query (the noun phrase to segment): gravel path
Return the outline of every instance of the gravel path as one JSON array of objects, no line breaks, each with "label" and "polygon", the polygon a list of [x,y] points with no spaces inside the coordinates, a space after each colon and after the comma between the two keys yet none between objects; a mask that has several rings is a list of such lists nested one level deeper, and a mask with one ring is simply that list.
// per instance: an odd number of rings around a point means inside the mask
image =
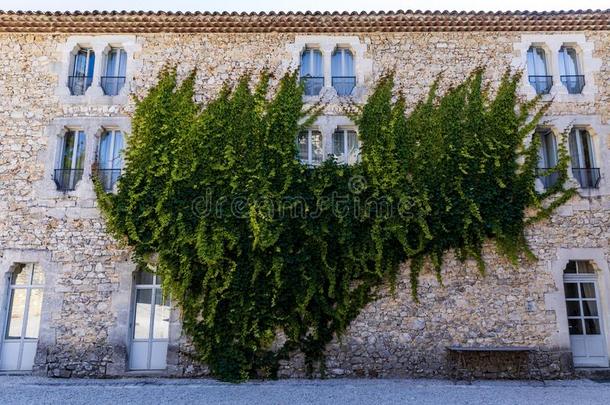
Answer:
[{"label": "gravel path", "polygon": [[588,380],[539,382],[511,381],[479,381],[472,384],[458,383],[442,380],[288,380],[229,384],[207,379],[156,379],[152,378],[105,380],[63,380],[24,376],[0,376],[0,404],[111,404],[115,405],[134,404],[288,404],[376,404],[416,403],[421,404],[552,404],[610,404],[610,382],[601,383]]}]

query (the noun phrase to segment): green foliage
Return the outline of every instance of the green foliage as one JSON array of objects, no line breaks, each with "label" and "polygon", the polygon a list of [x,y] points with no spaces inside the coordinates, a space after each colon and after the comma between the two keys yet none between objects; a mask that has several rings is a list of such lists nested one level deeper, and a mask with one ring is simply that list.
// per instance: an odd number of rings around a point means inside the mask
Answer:
[{"label": "green foliage", "polygon": [[[303,112],[302,91],[295,74],[286,74],[272,93],[268,76],[263,74],[253,90],[246,75],[232,88],[226,87],[204,107],[194,102],[194,73],[178,85],[173,68],[161,72],[158,83],[137,105],[126,152],[127,167],[119,183],[117,195],[107,194],[97,185],[98,198],[110,230],[134,249],[136,259],[142,263],[154,261],[165,287],[182,308],[184,329],[192,338],[198,354],[219,378],[238,382],[258,373],[274,374],[279,359],[295,348],[305,352],[310,367],[323,358],[324,347],[336,334],[340,334],[374,296],[375,288],[385,281],[394,282],[400,264],[410,260],[413,295],[416,299],[419,273],[428,257],[440,277],[443,254],[454,249],[462,259],[473,258],[484,269],[481,251],[485,239],[494,238],[501,251],[516,262],[520,253],[529,253],[524,235],[527,209],[532,211],[529,221],[542,218],[572,195],[573,190],[563,191],[567,161],[565,146],[560,148],[559,165],[551,171],[560,173],[560,181],[551,189],[539,195],[534,188],[539,140],[524,144],[548,106],[535,100],[520,105],[515,92],[520,75],[506,74],[494,96],[482,84],[482,70],[439,97],[436,82],[426,99],[409,112],[404,97],[393,94],[393,77],[381,78],[368,100],[355,114],[362,146],[361,162],[348,167],[330,159],[314,169],[298,162],[295,136],[316,118],[317,110]],[[287,340],[280,350],[271,350],[279,333]]]}]

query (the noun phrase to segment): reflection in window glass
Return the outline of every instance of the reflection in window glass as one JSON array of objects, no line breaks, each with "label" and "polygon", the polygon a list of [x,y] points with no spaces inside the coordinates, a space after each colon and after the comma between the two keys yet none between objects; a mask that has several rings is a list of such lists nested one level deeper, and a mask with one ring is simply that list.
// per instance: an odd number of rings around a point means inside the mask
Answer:
[{"label": "reflection in window glass", "polygon": [[30,284],[31,277],[32,271],[32,265],[25,265],[20,265],[13,271],[11,279],[11,284],[16,285],[26,285]]},{"label": "reflection in window glass", "polygon": [[31,338],[36,339],[39,335],[40,321],[41,317],[42,303],[43,293],[41,289],[35,288],[31,290],[29,304],[28,309],[28,313],[25,338]]},{"label": "reflection in window glass", "polygon": [[153,328],[154,330],[153,337],[157,339],[167,339],[169,334],[169,320],[170,314],[169,299],[162,297],[162,289],[155,289],[155,309],[154,324]]},{"label": "reflection in window glass", "polygon": [[27,293],[27,289],[12,289],[10,296],[10,303],[8,323],[6,331],[6,339],[18,339],[21,337]]},{"label": "reflection in window glass", "polygon": [[147,339],[149,336],[151,315],[152,295],[152,289],[136,289],[136,300],[134,322],[134,339]]},{"label": "reflection in window glass", "polygon": [[44,274],[40,265],[34,263],[33,268],[33,273],[32,284],[35,285],[43,285],[45,280],[44,275]]}]

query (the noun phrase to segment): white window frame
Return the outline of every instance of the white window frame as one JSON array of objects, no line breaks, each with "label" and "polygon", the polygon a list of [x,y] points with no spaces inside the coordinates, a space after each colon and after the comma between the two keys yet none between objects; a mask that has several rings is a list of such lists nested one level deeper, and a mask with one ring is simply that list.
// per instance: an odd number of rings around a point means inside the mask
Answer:
[{"label": "white window frame", "polygon": [[[306,164],[310,166],[316,166],[322,163],[324,159],[324,137],[321,131],[315,128],[309,128],[302,131],[297,135],[297,147],[299,147],[299,158],[302,164]],[[320,135],[321,150],[321,161],[313,161],[313,154],[312,135],[314,132]],[[307,159],[302,159],[300,156],[300,150],[299,139],[303,132],[307,132]]]},{"label": "white window frame", "polygon": [[[360,161],[360,143],[358,133],[354,128],[339,127],[331,134],[332,140],[333,150],[333,154],[339,163],[346,164],[351,164],[356,163]],[[355,133],[356,139],[356,145],[357,151],[356,158],[355,162],[348,162],[349,151],[348,144],[348,134],[351,132]],[[335,153],[334,146],[334,136],[338,133],[342,133],[343,137],[343,157],[341,158]]]}]

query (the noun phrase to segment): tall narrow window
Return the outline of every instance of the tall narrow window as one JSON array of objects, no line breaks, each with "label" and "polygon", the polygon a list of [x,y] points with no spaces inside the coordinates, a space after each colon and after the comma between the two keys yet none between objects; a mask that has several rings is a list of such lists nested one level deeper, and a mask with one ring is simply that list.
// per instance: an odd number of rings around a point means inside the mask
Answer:
[{"label": "tall narrow window", "polygon": [[101,78],[101,86],[105,95],[112,95],[110,96],[118,95],[125,83],[126,77],[126,69],[127,55],[124,49],[120,48],[111,48],[108,52],[106,60],[106,64],[104,74]]},{"label": "tall narrow window", "polygon": [[353,164],[357,162],[359,158],[359,151],[357,135],[355,131],[346,129],[337,129],[333,134],[333,154],[339,163],[349,164]]},{"label": "tall narrow window", "polygon": [[76,184],[82,179],[84,169],[85,157],[86,137],[84,131],[80,131],[68,130],[63,137],[57,169],[55,169],[54,177],[58,190],[65,191],[75,190]]},{"label": "tall narrow window", "polygon": [[596,166],[594,150],[592,138],[587,130],[580,128],[575,128],[570,132],[569,143],[571,158],[572,171],[575,178],[579,183],[582,188],[597,188],[600,181],[600,169]]},{"label": "tall narrow window", "polygon": [[557,150],[556,139],[552,131],[545,128],[536,130],[536,136],[540,136],[540,144],[538,170],[539,177],[546,189],[554,185],[557,181],[559,177],[559,173],[547,173],[549,170],[554,168],[557,164]]},{"label": "tall narrow window", "polygon": [[336,89],[338,96],[347,96],[351,94],[356,84],[353,55],[349,49],[345,48],[336,48],[332,55],[332,86]]},{"label": "tall narrow window", "polygon": [[306,48],[301,55],[300,75],[301,81],[304,86],[304,94],[308,96],[315,96],[319,94],[324,84],[323,59],[321,53],[318,49]]},{"label": "tall narrow window", "polygon": [[169,336],[170,308],[169,298],[164,295],[161,288],[162,281],[160,277],[148,272],[140,271],[135,273],[133,301],[131,320],[131,345],[129,357],[130,370],[145,370],[149,369],[156,370],[165,369]]},{"label": "tall narrow window", "polygon": [[299,151],[299,158],[303,164],[316,165],[322,162],[323,157],[322,148],[322,137],[321,132],[314,130],[308,130],[300,133],[297,140]]},{"label": "tall narrow window", "polygon": [[5,330],[0,357],[0,370],[31,370],[34,362],[39,334],[42,309],[42,303],[44,283],[44,275],[41,268],[37,263],[19,264],[10,275],[10,280],[8,302],[8,311],[6,319]]},{"label": "tall narrow window", "polygon": [[548,68],[546,55],[544,49],[540,47],[533,46],[528,49],[527,55],[528,75],[529,81],[536,91],[537,94],[547,94],[550,92],[552,85],[552,77],[548,72]]},{"label": "tall narrow window", "polygon": [[95,61],[95,55],[93,50],[89,48],[80,48],[73,57],[71,75],[69,76],[68,85],[72,95],[83,95],[91,85],[93,77],[93,73]]},{"label": "tall narrow window", "polygon": [[111,191],[121,174],[123,164],[122,153],[124,146],[124,141],[122,132],[118,130],[106,130],[101,137],[98,160],[98,166],[97,173],[103,186],[106,191]]},{"label": "tall narrow window", "polygon": [[575,48],[567,46],[562,46],[559,52],[559,61],[560,77],[561,81],[570,94],[580,94],[584,88],[585,82],[584,75],[582,75],[579,64],[579,60],[577,52]]}]

